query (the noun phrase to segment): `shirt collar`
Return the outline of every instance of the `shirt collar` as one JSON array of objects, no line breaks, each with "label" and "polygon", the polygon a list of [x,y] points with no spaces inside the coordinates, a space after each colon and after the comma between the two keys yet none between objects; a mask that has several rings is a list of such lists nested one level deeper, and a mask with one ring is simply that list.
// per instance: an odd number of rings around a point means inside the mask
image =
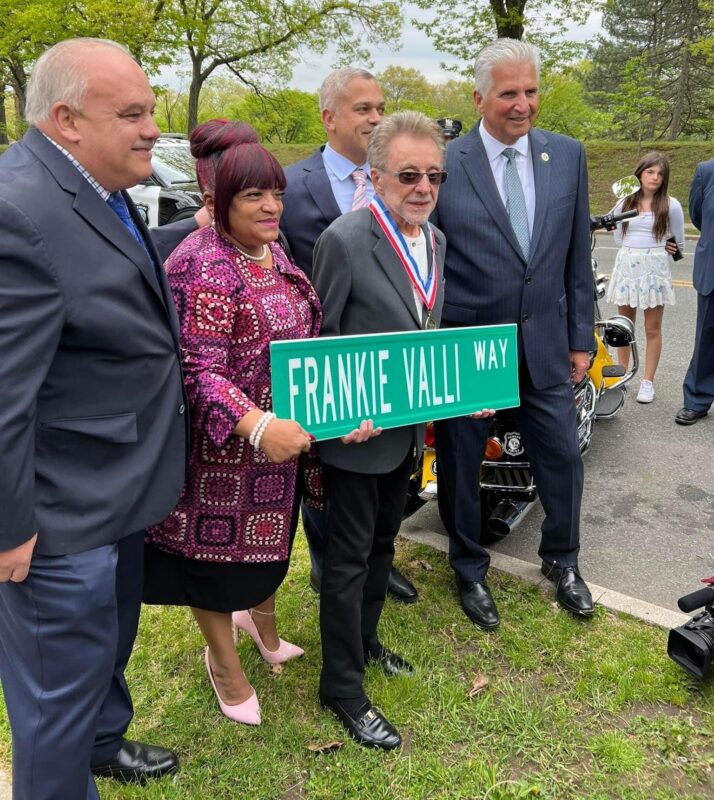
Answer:
[{"label": "shirt collar", "polygon": [[66,156],[69,161],[74,165],[83,176],[106,202],[109,197],[112,193],[103,187],[81,164],[71,153],[45,133],[41,131],[44,137],[62,153]]},{"label": "shirt collar", "polygon": [[[490,163],[496,161],[502,154],[504,149],[509,146],[504,144],[491,135],[486,129],[484,125],[480,123],[478,129]],[[527,134],[518,139],[512,146],[516,152],[525,157],[529,154],[529,138]]]},{"label": "shirt collar", "polygon": [[340,180],[344,180],[352,175],[356,169],[361,169],[365,171],[367,178],[371,181],[369,164],[366,162],[361,165],[356,165],[351,161],[336,151],[327,143],[323,150],[323,160],[326,167]]}]

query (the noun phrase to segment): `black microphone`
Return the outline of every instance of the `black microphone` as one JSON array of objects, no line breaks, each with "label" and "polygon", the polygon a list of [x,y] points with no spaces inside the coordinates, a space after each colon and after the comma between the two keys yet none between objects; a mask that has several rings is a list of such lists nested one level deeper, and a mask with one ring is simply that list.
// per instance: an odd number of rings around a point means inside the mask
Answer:
[{"label": "black microphone", "polygon": [[714,602],[714,588],[704,588],[680,598],[677,605],[682,612],[689,613],[699,608]]}]

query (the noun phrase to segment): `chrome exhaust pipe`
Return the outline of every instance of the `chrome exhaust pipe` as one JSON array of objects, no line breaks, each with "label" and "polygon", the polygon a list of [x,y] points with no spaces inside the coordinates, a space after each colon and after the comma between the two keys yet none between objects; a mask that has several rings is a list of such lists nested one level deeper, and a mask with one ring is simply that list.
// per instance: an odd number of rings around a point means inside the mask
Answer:
[{"label": "chrome exhaust pipe", "polygon": [[506,537],[511,531],[517,522],[531,503],[526,500],[515,501],[506,499],[501,501],[497,504],[487,522],[487,526],[490,532],[501,539]]}]

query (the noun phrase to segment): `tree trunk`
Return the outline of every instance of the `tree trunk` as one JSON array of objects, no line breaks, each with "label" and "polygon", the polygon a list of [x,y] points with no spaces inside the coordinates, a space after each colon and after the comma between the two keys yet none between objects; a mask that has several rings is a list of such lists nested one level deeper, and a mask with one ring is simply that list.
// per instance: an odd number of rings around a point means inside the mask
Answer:
[{"label": "tree trunk", "polygon": [[191,82],[189,87],[188,102],[188,109],[187,132],[189,136],[197,126],[200,94],[204,79],[201,73],[202,58],[197,52],[192,58],[192,69]]},{"label": "tree trunk", "polygon": [[500,38],[509,38],[521,40],[524,34],[523,13],[528,0],[489,0],[493,13],[496,25],[497,35]]},{"label": "tree trunk", "polygon": [[686,21],[686,27],[681,47],[679,76],[676,82],[675,93],[672,110],[672,116],[667,138],[670,142],[676,140],[682,130],[682,119],[690,80],[691,64],[691,51],[690,46],[695,37],[696,5],[698,0],[690,0],[688,4],[688,11]]},{"label": "tree trunk", "polygon": [[5,107],[6,95],[5,87],[3,86],[0,92],[0,145],[5,145],[9,144],[9,140],[7,130],[7,120]]}]

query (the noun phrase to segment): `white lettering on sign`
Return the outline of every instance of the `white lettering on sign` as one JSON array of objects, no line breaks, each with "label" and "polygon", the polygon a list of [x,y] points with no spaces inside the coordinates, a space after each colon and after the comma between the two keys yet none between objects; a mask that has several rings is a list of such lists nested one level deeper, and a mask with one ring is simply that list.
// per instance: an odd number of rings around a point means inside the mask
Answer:
[{"label": "white lettering on sign", "polygon": [[385,350],[380,350],[378,354],[379,372],[379,383],[380,411],[384,414],[392,412],[392,403],[385,401],[385,388],[388,381],[388,377],[385,373],[385,363],[389,358],[389,351]]},{"label": "white lettering on sign", "polygon": [[349,355],[338,354],[337,358],[338,364],[338,375],[340,419],[352,418],[353,414],[352,387],[352,370]]},{"label": "white lettering on sign", "polygon": [[404,370],[409,407],[413,410],[454,403],[460,401],[459,346],[454,343],[452,356],[455,385],[450,392],[449,381],[449,355],[446,345],[441,345],[442,372],[438,371],[437,345],[406,348],[403,351]]},{"label": "white lettering on sign", "polygon": [[330,359],[329,355],[325,355],[324,362],[324,381],[323,392],[322,415],[323,422],[327,422],[328,408],[331,407],[331,414],[332,422],[337,421],[337,415]]},{"label": "white lettering on sign", "polygon": [[506,363],[507,339],[499,339],[498,344],[501,358],[499,363],[498,352],[495,339],[488,342],[483,340],[473,342],[474,349],[475,365],[477,371],[506,368]]}]

